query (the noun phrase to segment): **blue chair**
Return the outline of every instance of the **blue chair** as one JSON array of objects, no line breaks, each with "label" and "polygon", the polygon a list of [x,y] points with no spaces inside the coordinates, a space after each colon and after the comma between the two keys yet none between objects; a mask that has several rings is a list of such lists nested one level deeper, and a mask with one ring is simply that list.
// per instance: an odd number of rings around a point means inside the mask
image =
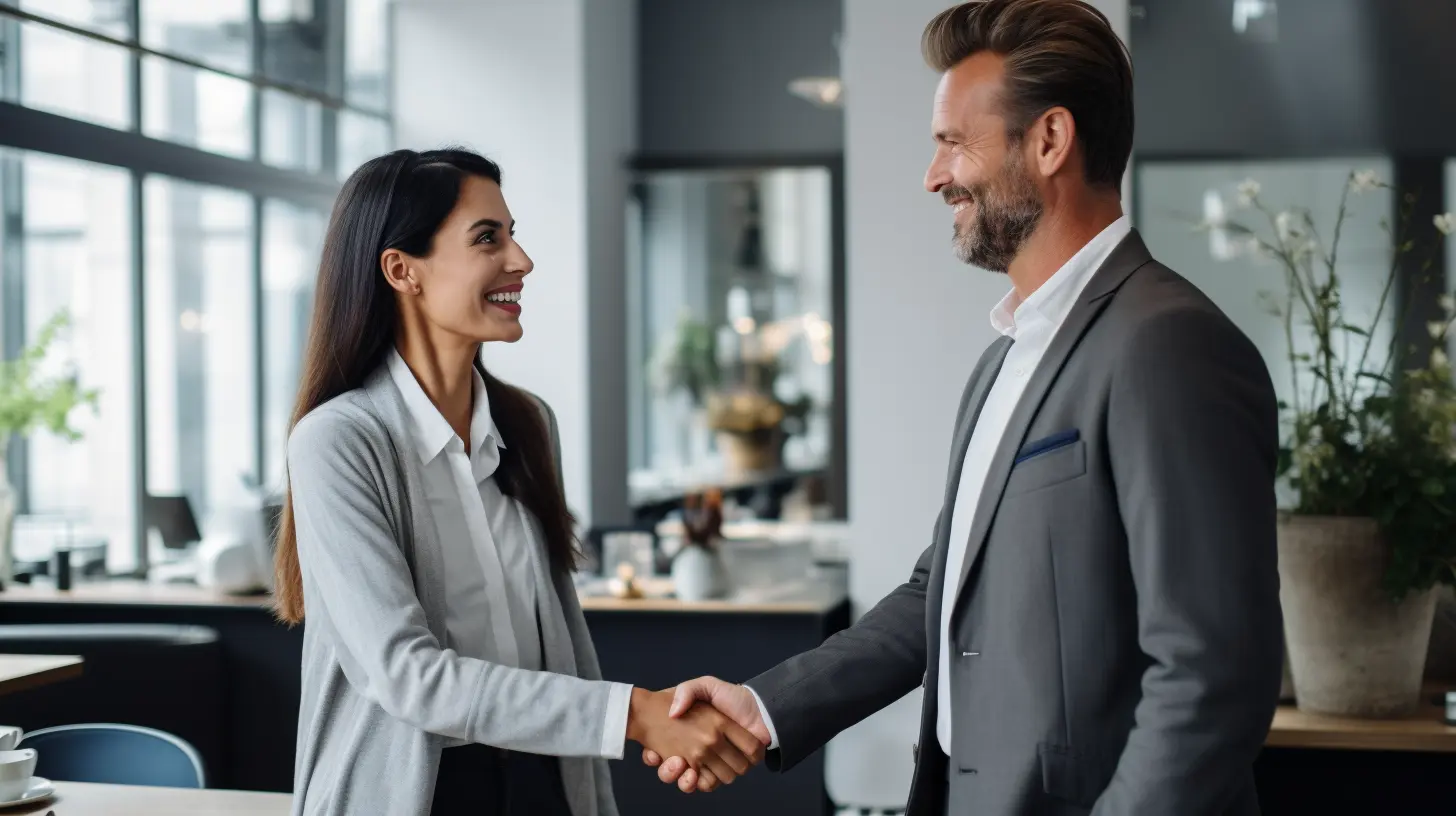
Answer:
[{"label": "blue chair", "polygon": [[58,781],[188,788],[206,788],[205,771],[199,754],[188,742],[166,732],[138,726],[119,724],[77,724],[40,729],[26,734],[19,747],[35,749],[39,754],[36,775]]}]

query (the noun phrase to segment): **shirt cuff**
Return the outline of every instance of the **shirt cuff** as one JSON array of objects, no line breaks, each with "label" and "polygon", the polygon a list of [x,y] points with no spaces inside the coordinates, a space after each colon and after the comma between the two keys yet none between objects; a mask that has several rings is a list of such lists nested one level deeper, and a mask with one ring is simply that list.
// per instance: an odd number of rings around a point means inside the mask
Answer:
[{"label": "shirt cuff", "polygon": [[601,744],[601,756],[606,759],[619,760],[624,757],[627,726],[633,686],[612,682],[609,693]]},{"label": "shirt cuff", "polygon": [[758,693],[753,689],[745,685],[744,688],[747,688],[752,695],[757,706],[762,720],[770,734],[771,740],[770,744],[767,746],[769,750],[778,750],[779,746],[777,733],[770,715]]}]

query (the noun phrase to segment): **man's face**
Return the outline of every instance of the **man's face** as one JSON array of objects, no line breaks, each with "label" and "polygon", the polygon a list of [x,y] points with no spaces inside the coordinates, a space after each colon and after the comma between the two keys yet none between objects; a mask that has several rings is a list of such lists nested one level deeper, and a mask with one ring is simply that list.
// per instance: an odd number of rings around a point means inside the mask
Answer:
[{"label": "man's face", "polygon": [[967,59],[944,74],[937,89],[932,124],[937,149],[924,179],[927,191],[940,194],[953,211],[953,240],[957,255],[965,263],[1004,274],[1039,223],[1044,209],[1041,194],[1027,170],[1022,143],[1010,143],[1000,100],[1003,76],[1002,57],[983,52]]}]

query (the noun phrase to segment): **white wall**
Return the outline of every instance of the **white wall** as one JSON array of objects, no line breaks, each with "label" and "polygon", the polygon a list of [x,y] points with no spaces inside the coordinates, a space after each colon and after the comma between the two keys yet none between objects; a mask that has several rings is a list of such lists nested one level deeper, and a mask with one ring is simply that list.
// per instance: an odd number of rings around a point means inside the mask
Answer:
[{"label": "white wall", "polygon": [[[487,364],[502,378],[538,393],[554,407],[560,424],[568,501],[583,523],[625,515],[625,445],[613,443],[622,434],[589,433],[593,426],[617,416],[615,427],[625,429],[625,386],[592,388],[591,363],[615,342],[626,352],[620,329],[603,329],[603,320],[620,328],[621,312],[593,303],[592,296],[622,290],[625,181],[622,165],[635,144],[635,0],[401,0],[394,10],[394,97],[397,146],[416,150],[462,143],[502,164],[504,193],[519,226],[518,238],[536,263],[523,299],[524,339],[515,345],[487,347]],[[608,489],[603,507],[593,500],[593,486],[621,482],[620,497]]]},{"label": "white wall", "polygon": [[[847,201],[847,367],[851,595],[859,615],[906,578],[926,545],[942,498],[955,411],[968,374],[994,336],[987,313],[1008,288],[1006,278],[963,265],[952,255],[950,215],[937,197],[923,190],[923,176],[932,151],[929,123],[937,76],[920,59],[919,40],[925,23],[951,3],[941,0],[845,0],[844,80],[846,87],[845,134]],[[832,795],[854,804],[902,807],[909,784],[920,696],[919,691],[840,737],[830,746],[828,777]],[[1126,36],[1127,0],[1097,2]]]}]

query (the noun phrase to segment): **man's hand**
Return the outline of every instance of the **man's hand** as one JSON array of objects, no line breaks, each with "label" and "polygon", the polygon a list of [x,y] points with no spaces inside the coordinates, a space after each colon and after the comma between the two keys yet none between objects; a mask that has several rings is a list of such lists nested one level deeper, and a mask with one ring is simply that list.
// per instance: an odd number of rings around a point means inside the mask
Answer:
[{"label": "man's hand", "polygon": [[[702,677],[677,686],[670,713],[674,717],[681,717],[697,704],[706,703],[731,719],[750,733],[765,747],[771,742],[771,736],[752,693],[744,686],[728,683],[713,677]],[[680,790],[687,794],[699,789],[705,792],[713,790],[719,782],[711,767],[695,769],[681,756],[666,753],[668,759],[664,762],[662,753],[647,748],[643,753],[643,762],[651,767],[658,767],[659,780],[668,784],[676,782]]]},{"label": "man's hand", "polygon": [[643,745],[645,754],[679,758],[684,770],[696,771],[698,787],[710,791],[719,784],[729,784],[763,759],[765,742],[713,706],[684,704],[672,691],[651,692],[641,689],[633,689],[628,720],[628,738]]}]

